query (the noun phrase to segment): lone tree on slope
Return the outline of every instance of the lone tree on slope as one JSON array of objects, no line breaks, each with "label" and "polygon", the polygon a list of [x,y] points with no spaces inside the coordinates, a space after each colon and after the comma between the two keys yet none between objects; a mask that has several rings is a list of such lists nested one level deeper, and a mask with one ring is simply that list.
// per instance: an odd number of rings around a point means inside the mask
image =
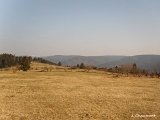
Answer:
[{"label": "lone tree on slope", "polygon": [[30,69],[30,65],[31,61],[27,58],[29,57],[24,56],[23,58],[22,56],[22,61],[20,62],[21,68],[20,66],[21,70],[26,71]]},{"label": "lone tree on slope", "polygon": [[58,66],[61,66],[61,62],[60,63],[59,61]]},{"label": "lone tree on slope", "polygon": [[81,69],[85,69],[84,63],[81,63],[80,68]]}]

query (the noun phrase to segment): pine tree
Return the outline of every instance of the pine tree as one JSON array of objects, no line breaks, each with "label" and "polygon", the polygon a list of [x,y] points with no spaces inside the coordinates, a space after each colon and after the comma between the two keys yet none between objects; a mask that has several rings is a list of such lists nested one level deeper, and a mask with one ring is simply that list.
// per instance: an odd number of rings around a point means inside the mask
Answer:
[{"label": "pine tree", "polygon": [[31,61],[27,58],[29,57],[24,56],[23,58],[22,56],[22,60],[20,64],[21,66],[21,70],[25,71],[29,70]]},{"label": "pine tree", "polygon": [[85,69],[85,67],[83,63],[81,63],[80,68],[81,69]]},{"label": "pine tree", "polygon": [[137,74],[138,70],[137,71],[137,66],[134,62],[131,72],[133,74]]},{"label": "pine tree", "polygon": [[61,62],[60,63],[59,61],[58,66],[61,66]]},{"label": "pine tree", "polygon": [[80,67],[78,63],[77,66],[78,69]]}]

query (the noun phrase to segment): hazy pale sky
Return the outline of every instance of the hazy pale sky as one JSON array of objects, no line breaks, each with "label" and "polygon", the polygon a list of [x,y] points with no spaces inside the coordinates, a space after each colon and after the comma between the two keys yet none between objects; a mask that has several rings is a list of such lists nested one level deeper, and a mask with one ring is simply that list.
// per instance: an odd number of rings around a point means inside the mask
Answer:
[{"label": "hazy pale sky", "polygon": [[104,55],[127,55],[150,54],[160,54],[160,0],[0,0],[0,54],[5,53],[9,53],[17,55],[34,55],[38,56],[61,55],[87,55],[91,56]]}]

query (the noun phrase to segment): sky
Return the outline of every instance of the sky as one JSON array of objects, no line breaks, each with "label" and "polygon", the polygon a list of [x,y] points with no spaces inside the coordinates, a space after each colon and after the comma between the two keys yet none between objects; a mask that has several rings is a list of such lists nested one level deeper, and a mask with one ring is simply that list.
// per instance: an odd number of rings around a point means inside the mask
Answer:
[{"label": "sky", "polygon": [[4,53],[8,53],[18,55],[48,56],[57,55],[76,55],[91,56],[114,55],[129,55],[127,56],[146,54],[156,54],[160,55],[160,0],[0,0],[0,54]]}]

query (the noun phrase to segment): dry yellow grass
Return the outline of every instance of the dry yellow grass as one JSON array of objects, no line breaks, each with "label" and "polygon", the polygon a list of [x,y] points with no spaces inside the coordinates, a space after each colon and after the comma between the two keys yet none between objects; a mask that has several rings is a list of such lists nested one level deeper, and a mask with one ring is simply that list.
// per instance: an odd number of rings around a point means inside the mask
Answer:
[{"label": "dry yellow grass", "polygon": [[[92,72],[90,73],[73,71],[71,72],[57,71],[55,70],[51,72],[46,72],[30,71],[26,72],[18,71],[15,74],[11,71],[0,71],[0,120],[129,120],[144,119],[142,118],[135,117],[136,114],[145,115],[151,115],[155,114],[157,116],[151,118],[147,117],[143,118],[146,120],[160,120],[160,79],[156,78],[112,78],[105,74]],[[38,63],[37,66],[41,66]],[[133,113],[134,117],[131,117]]]}]

